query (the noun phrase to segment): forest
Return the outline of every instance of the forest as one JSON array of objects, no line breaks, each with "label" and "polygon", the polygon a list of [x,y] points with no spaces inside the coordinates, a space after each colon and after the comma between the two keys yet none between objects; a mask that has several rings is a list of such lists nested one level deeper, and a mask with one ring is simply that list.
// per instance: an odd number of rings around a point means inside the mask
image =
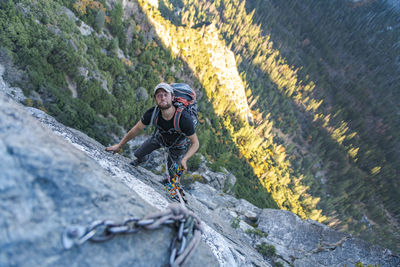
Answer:
[{"label": "forest", "polygon": [[[315,1],[291,1],[284,3],[275,1],[236,1],[182,1],[163,1],[164,5],[159,6],[161,17],[155,17],[166,26],[165,17],[171,22],[168,29],[180,40],[197,39],[190,36],[193,30],[200,30],[203,39],[208,37],[204,33],[216,25],[219,36],[234,53],[255,117],[263,118],[255,125],[243,123],[234,125],[231,133],[241,152],[253,167],[260,180],[272,195],[279,207],[293,211],[301,216],[322,221],[338,229],[347,230],[366,239],[397,248],[398,228],[398,200],[399,196],[398,177],[399,161],[398,130],[399,124],[397,100],[399,80],[399,20],[398,11],[382,2],[359,4],[346,1],[333,1],[328,5]],[[200,48],[188,49],[201,41],[197,40],[188,45],[182,44],[181,55],[189,54],[185,61],[192,62],[195,70],[207,64],[202,56],[193,56]],[[212,92],[211,97],[225,117],[232,106],[219,100],[226,96],[218,83],[219,92]],[[228,130],[233,119],[237,112],[224,122]],[[207,90],[213,91],[214,85],[207,85],[208,77],[203,84]],[[236,139],[243,132],[248,142]],[[268,150],[276,144],[280,144],[279,149]],[[261,132],[264,137],[263,141],[257,139]],[[267,124],[271,129],[264,131]]]},{"label": "forest", "polygon": [[[184,61],[163,47],[159,39],[149,34],[151,26],[142,12],[123,20],[123,8],[121,2],[106,10],[106,1],[51,1],[45,2],[11,1],[1,2],[0,19],[1,30],[0,35],[0,62],[7,67],[3,78],[12,85],[21,87],[28,97],[25,104],[41,109],[66,125],[80,130],[107,146],[119,141],[125,132],[135,124],[145,110],[155,104],[148,96],[156,84],[162,81],[173,82],[186,82],[198,90],[204,90]],[[224,128],[220,118],[216,116],[209,101],[204,97],[198,100],[200,124],[197,131],[202,145],[198,154],[203,154],[210,163],[209,167],[215,171],[222,171],[227,167],[237,178],[237,183],[234,189],[237,196],[246,199],[260,207],[277,208],[275,202],[267,191],[260,183],[252,168],[241,155]],[[200,156],[196,155],[189,163],[190,170],[194,171],[199,166]],[[85,27],[84,23],[91,26],[95,31],[89,34],[84,34],[79,30]],[[77,92],[75,97],[71,91],[67,80],[72,80]],[[126,28],[131,28],[131,41],[127,41]],[[64,7],[72,11],[78,19],[70,20],[71,16]],[[122,153],[126,156],[131,155],[127,145]],[[124,57],[119,58],[119,53],[123,53]],[[150,128],[146,134],[152,133]]]},{"label": "forest", "polygon": [[[5,79],[12,85],[21,87],[28,98],[25,104],[40,108],[68,126],[79,129],[105,145],[115,143],[141,117],[142,112],[155,104],[149,95],[158,81],[186,82],[200,92],[199,107],[200,125],[197,130],[201,144],[200,153],[205,156],[214,170],[227,169],[236,176],[235,195],[248,200],[257,206],[291,210],[303,218],[310,218],[359,236],[371,242],[399,251],[399,163],[399,124],[400,20],[399,12],[384,1],[364,1],[356,3],[343,0],[330,1],[324,4],[316,0],[295,1],[227,0],[212,1],[192,0],[159,1],[157,6],[146,0],[135,2],[139,10],[127,15],[121,2],[92,1],[88,0],[26,1],[8,0],[0,2],[0,64],[7,64]],[[198,155],[189,162],[191,170],[195,170],[200,159]],[[89,35],[82,31],[88,25],[94,30]],[[123,154],[130,155],[127,146]]]}]

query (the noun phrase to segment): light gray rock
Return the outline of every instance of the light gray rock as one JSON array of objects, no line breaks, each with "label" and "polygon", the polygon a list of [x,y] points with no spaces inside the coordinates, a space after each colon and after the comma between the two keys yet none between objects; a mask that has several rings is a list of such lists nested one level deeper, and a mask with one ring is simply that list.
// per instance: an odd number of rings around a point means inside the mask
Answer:
[{"label": "light gray rock", "polygon": [[245,232],[249,230],[253,230],[254,228],[244,221],[241,220],[239,223],[239,228]]},{"label": "light gray rock", "polygon": [[221,206],[228,208],[234,207],[238,203],[237,199],[220,191],[217,190],[211,186],[207,184],[203,184],[198,182],[194,182],[193,184],[189,186],[186,190],[199,201],[209,208],[209,209],[214,210]]},{"label": "light gray rock", "polygon": [[80,26],[78,28],[80,32],[83,36],[88,36],[93,32],[94,32],[93,28],[88,25],[82,21]]},{"label": "light gray rock", "polygon": [[18,102],[21,102],[25,101],[26,97],[24,95],[23,91],[18,87],[11,87],[4,81],[3,76],[5,70],[4,66],[0,64],[0,91],[2,91],[7,94]]},{"label": "light gray rock", "polygon": [[287,262],[296,266],[353,266],[359,261],[365,265],[386,266],[399,266],[400,262],[400,258],[394,255],[388,250],[368,244],[362,240],[354,238],[348,234],[336,231],[322,224],[311,220],[303,221],[296,215],[288,211],[269,209],[264,209],[259,216],[258,225],[259,229],[268,234],[268,237],[264,240],[269,244],[274,245],[276,249],[276,253],[280,256]]},{"label": "light gray rock", "polygon": [[75,40],[69,39],[68,42],[74,50],[75,51],[77,52],[78,50],[78,48],[74,41]]},{"label": "light gray rock", "polygon": [[260,215],[261,210],[262,209],[260,209],[249,202],[243,199],[240,199],[238,204],[237,204],[235,209],[237,213],[242,215],[248,219],[252,221],[253,221],[257,220],[259,213]]},{"label": "light gray rock", "polygon": [[71,10],[64,6],[62,6],[61,9],[61,13],[65,14],[69,19],[75,22],[78,19],[75,15]]},{"label": "light gray rock", "polygon": [[137,101],[145,101],[147,100],[149,96],[145,88],[141,87],[139,87],[135,92],[135,97]]},{"label": "light gray rock", "polygon": [[224,182],[224,186],[223,190],[226,192],[231,194],[232,192],[233,187],[235,184],[237,180],[237,179],[232,173],[228,172],[226,178]]},{"label": "light gray rock", "polygon": [[[134,235],[120,236],[101,244],[85,243],[70,250],[63,250],[61,236],[66,227],[75,224],[87,226],[96,219],[111,219],[118,223],[129,217],[141,218],[157,210],[130,189],[120,180],[108,174],[98,162],[73,146],[62,137],[45,128],[22,108],[2,92],[0,92],[0,177],[0,266],[162,266],[168,263],[170,242],[176,234],[176,230],[166,226],[154,231],[142,231]],[[206,244],[201,244],[187,264],[191,266],[214,266],[219,265]],[[82,138],[83,143],[87,142],[101,152],[105,148],[81,134],[75,138]],[[46,115],[37,110],[37,115],[49,120]]]},{"label": "light gray rock", "polygon": [[202,161],[202,162],[198,170],[192,174],[197,174],[202,176],[204,183],[210,184],[213,187],[218,190],[220,190],[228,193],[232,193],[232,191],[233,187],[236,182],[236,177],[228,171],[225,169],[221,172],[214,172],[209,169],[206,164],[206,161],[203,156]]},{"label": "light gray rock", "polygon": [[83,67],[78,67],[78,71],[80,75],[84,77],[86,79],[87,79],[89,72],[89,70],[87,68]]},{"label": "light gray rock", "polygon": [[133,34],[136,30],[136,26],[134,22],[132,20],[126,31],[127,46],[128,44],[129,46],[132,42],[133,38]]},{"label": "light gray rock", "polygon": [[93,78],[100,82],[101,83],[101,87],[105,90],[110,94],[111,94],[111,92],[108,87],[108,83],[107,79],[103,77],[103,76],[100,72],[96,71],[94,71],[93,74]]},{"label": "light gray rock", "polygon": [[208,185],[203,185],[197,182],[195,182],[190,188],[190,190],[188,190],[191,194],[194,197],[203,204],[209,209],[214,210],[218,207],[218,203],[215,201],[215,195],[218,194],[217,190]]},{"label": "light gray rock", "polygon": [[31,12],[31,8],[28,6],[22,3],[17,3],[16,6],[17,10],[20,11],[26,18]]},{"label": "light gray rock", "polygon": [[0,65],[2,65],[1,69],[0,70],[0,76],[4,75],[3,76],[4,81],[12,85],[16,83],[20,84],[24,82],[24,80],[27,76],[25,72],[21,70],[14,66],[13,60],[9,50],[5,49],[7,48],[0,47]]}]

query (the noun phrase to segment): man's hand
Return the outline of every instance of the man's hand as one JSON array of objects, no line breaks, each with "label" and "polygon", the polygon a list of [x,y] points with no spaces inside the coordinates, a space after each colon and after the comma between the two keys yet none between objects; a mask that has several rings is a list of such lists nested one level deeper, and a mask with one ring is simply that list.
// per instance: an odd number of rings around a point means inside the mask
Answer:
[{"label": "man's hand", "polygon": [[121,148],[120,144],[118,144],[108,147],[107,146],[105,150],[108,152],[112,152],[114,154],[120,152]]},{"label": "man's hand", "polygon": [[181,161],[181,165],[185,173],[187,170],[187,160],[191,158],[199,148],[199,142],[196,133],[192,134],[194,135],[188,136],[188,138],[190,141],[190,146],[184,157],[183,157]]},{"label": "man's hand", "polygon": [[182,158],[181,162],[180,163],[183,169],[183,172],[186,172],[187,170],[187,159],[186,158]]},{"label": "man's hand", "polygon": [[135,126],[128,132],[120,142],[121,143],[108,147],[106,147],[106,151],[114,153],[119,153],[123,145],[136,136],[145,128],[145,125],[139,120]]}]

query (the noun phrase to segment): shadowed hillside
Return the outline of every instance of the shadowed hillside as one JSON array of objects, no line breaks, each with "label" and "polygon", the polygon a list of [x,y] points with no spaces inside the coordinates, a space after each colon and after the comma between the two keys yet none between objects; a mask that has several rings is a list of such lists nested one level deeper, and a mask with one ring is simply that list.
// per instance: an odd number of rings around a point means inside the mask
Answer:
[{"label": "shadowed hillside", "polygon": [[[399,32],[397,11],[381,2],[373,1],[356,3],[345,1],[332,1],[327,6],[318,1],[292,2],[266,1],[219,1],[215,3],[204,1],[159,1],[158,8],[164,18],[168,18],[172,25],[166,27],[164,22],[159,24],[167,28],[160,35],[164,36],[175,27],[184,29],[171,32],[172,39],[171,49],[180,52],[200,77],[207,77],[203,83],[210,94],[215,106],[226,115],[231,106],[221,104],[224,93],[213,90],[221,87],[219,83],[211,83],[214,73],[201,72],[201,66],[210,66],[205,57],[193,56],[200,53],[201,47],[194,48],[200,41],[189,42],[196,39],[191,32],[199,32],[205,44],[214,24],[220,37],[235,54],[238,69],[247,91],[248,100],[258,124],[267,123],[273,128],[264,133],[264,141],[254,141],[251,136],[262,131],[245,131],[249,143],[234,138],[241,151],[251,163],[262,183],[270,191],[280,207],[289,209],[299,214],[308,205],[306,216],[317,216],[317,213],[308,213],[316,207],[322,209],[330,225],[359,234],[369,240],[387,244],[396,250],[398,235],[398,175],[399,166],[398,104],[399,66],[398,57],[399,51],[398,40]],[[278,185],[291,189],[295,196],[304,195],[304,187],[292,187],[294,182],[300,182],[313,198],[305,199],[299,198],[300,209]],[[280,172],[276,172],[276,164],[287,158],[286,168],[291,174],[286,177]],[[272,151],[272,160],[268,162],[268,145],[262,146],[271,142],[282,145],[281,149]],[[233,123],[231,136],[240,135],[240,129],[246,129],[245,123]],[[251,143],[260,149],[253,153]],[[205,53],[214,54],[210,47]],[[224,125],[230,125],[233,120],[229,119]],[[216,81],[222,80],[216,75]]]}]

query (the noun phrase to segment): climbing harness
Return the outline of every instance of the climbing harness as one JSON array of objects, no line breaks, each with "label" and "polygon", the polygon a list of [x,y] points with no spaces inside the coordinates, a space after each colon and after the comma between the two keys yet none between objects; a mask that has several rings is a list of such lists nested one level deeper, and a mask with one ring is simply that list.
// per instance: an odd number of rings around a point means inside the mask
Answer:
[{"label": "climbing harness", "polygon": [[158,213],[147,216],[142,219],[134,218],[129,218],[121,223],[116,223],[109,220],[95,221],[87,227],[83,226],[75,225],[68,227],[64,232],[62,238],[63,245],[65,249],[71,249],[74,245],[79,246],[87,241],[98,242],[103,242],[109,240],[117,235],[128,234],[133,234],[138,232],[142,229],[149,230],[159,229],[162,225],[175,225],[177,228],[177,236],[172,240],[170,248],[171,252],[169,262],[170,266],[180,266],[186,263],[201,240],[201,235],[204,231],[202,224],[198,216],[188,209],[183,205],[177,203],[173,203],[168,206],[166,210]]}]

